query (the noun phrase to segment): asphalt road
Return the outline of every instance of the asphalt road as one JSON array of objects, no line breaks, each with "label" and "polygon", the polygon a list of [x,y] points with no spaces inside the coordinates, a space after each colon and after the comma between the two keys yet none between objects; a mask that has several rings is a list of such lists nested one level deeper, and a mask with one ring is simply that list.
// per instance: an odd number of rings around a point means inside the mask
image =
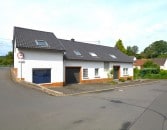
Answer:
[{"label": "asphalt road", "polygon": [[129,130],[167,130],[167,82],[165,80],[136,87],[132,87],[120,89],[114,91],[76,96],[58,97],[50,96],[37,90],[15,83],[10,79],[9,68],[0,68],[0,130]]}]

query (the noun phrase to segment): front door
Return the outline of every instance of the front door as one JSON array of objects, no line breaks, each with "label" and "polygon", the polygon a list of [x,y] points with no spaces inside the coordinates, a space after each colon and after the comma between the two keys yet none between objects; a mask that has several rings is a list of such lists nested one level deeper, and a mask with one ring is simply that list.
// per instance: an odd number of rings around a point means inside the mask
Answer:
[{"label": "front door", "polygon": [[120,66],[113,66],[113,78],[115,79],[119,79],[119,76]]}]

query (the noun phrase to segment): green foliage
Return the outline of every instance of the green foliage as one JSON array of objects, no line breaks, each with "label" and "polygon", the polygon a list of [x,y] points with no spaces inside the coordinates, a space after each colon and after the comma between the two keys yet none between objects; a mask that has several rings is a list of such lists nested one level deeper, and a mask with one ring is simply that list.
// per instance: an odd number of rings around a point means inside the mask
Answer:
[{"label": "green foliage", "polygon": [[149,60],[147,61],[143,64],[143,68],[156,68],[160,70],[160,66],[154,63],[153,61]]},{"label": "green foliage", "polygon": [[135,56],[136,55],[138,51],[138,47],[136,46],[131,46],[133,47],[129,46],[127,48],[127,55],[131,56]]},{"label": "green foliage", "polygon": [[167,70],[159,70],[161,71],[157,74],[148,74],[143,77],[143,78],[152,79],[167,79]]},{"label": "green foliage", "polygon": [[143,78],[148,78],[152,76],[152,75],[159,74],[160,70],[160,66],[154,63],[152,62],[154,61],[149,60],[147,61],[143,64],[143,68],[144,67],[140,72],[140,76]]},{"label": "green foliage", "polygon": [[121,82],[125,82],[125,79],[124,78],[120,78],[119,81]]},{"label": "green foliage", "polygon": [[140,77],[140,70],[138,68],[134,68],[134,72],[133,70],[134,74],[134,79],[139,79]]},{"label": "green foliage", "polygon": [[145,47],[143,54],[144,52],[145,58],[155,58],[163,56],[167,54],[167,42],[162,40],[158,41],[156,41],[154,42],[146,48]]},{"label": "green foliage", "polygon": [[116,43],[115,47],[121,51],[122,52],[126,54],[126,50],[122,42],[123,41],[119,39]]},{"label": "green foliage", "polygon": [[127,77],[127,80],[132,80],[132,77]]},{"label": "green foliage", "polygon": [[6,56],[2,57],[0,57],[0,65],[4,66],[5,64],[5,66],[10,65],[14,64],[13,63],[13,53],[11,52],[9,52]]}]

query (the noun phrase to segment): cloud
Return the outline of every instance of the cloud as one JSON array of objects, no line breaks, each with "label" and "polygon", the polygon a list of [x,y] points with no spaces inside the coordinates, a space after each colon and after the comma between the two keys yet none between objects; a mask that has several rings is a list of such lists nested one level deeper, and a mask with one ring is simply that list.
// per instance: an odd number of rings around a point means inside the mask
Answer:
[{"label": "cloud", "polygon": [[167,22],[165,22],[166,11],[166,7],[167,3],[165,0],[157,1],[147,0],[135,1],[129,0],[125,1],[119,0],[115,1],[105,0],[86,0],[82,1],[74,0],[48,0],[50,1],[32,0],[27,1],[21,0],[6,0],[1,2],[0,8],[1,24],[0,37],[4,37],[12,40],[13,30],[13,26],[18,26],[35,29],[54,32],[56,36],[60,38],[69,39],[74,38],[79,41],[96,41],[100,40],[101,44],[110,45],[114,46],[115,42],[120,38],[124,41],[125,46],[130,45],[136,44],[143,49],[148,43],[157,39],[162,38],[163,40],[167,40],[165,35]]}]

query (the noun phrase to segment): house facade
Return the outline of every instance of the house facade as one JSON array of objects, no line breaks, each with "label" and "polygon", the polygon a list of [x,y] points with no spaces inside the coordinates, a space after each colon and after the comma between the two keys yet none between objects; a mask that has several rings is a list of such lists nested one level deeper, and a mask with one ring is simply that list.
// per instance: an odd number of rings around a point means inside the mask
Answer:
[{"label": "house facade", "polygon": [[80,42],[75,41],[74,39],[70,40],[58,39],[53,33],[23,28],[15,27],[14,30],[13,41],[14,63],[14,68],[15,74],[17,79],[38,84],[42,84],[42,85],[47,87],[54,86],[52,87],[58,86],[62,86],[67,84],[76,83],[93,83],[110,81],[113,79],[125,78],[129,77],[133,78],[133,59],[122,53],[118,49],[106,46],[92,44]]}]

